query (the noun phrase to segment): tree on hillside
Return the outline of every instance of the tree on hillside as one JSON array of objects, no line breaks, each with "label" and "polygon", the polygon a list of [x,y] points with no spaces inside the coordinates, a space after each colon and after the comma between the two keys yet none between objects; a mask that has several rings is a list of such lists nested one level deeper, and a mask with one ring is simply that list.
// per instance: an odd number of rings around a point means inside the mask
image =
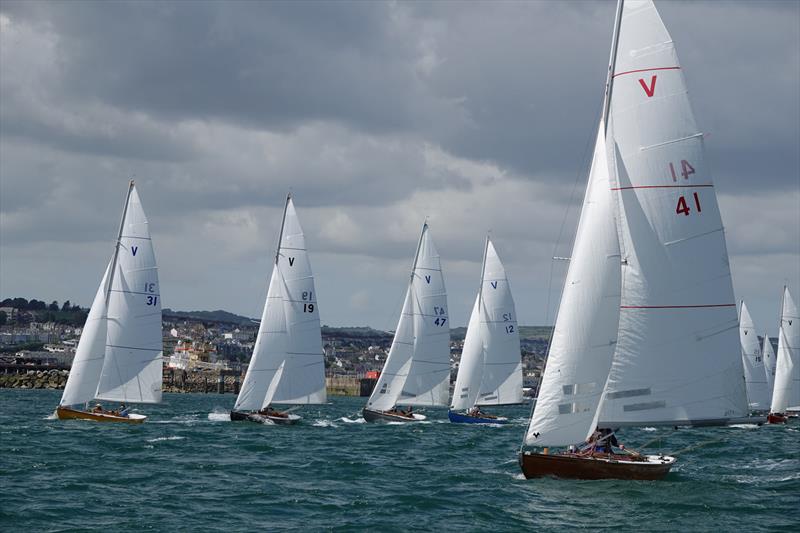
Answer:
[{"label": "tree on hillside", "polygon": [[32,299],[28,304],[28,310],[44,310],[47,308],[47,304],[43,301]]},{"label": "tree on hillside", "polygon": [[48,309],[50,311],[59,311],[59,306],[58,302],[54,300],[49,306]]},{"label": "tree on hillside", "polygon": [[4,311],[0,311],[0,326],[2,326],[6,324],[7,322],[7,316],[5,312]]},{"label": "tree on hillside", "polygon": [[69,312],[71,308],[71,304],[69,300],[66,300],[63,304],[61,308],[62,311]]}]

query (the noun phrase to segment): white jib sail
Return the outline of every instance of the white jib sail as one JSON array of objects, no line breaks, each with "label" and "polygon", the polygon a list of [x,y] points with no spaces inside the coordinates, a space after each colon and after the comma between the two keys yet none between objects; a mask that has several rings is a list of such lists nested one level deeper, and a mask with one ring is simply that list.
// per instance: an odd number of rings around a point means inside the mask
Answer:
[{"label": "white jib sail", "polygon": [[760,345],[754,324],[744,301],[741,301],[739,330],[745,381],[749,407],[756,410],[765,410],[769,408],[770,392],[767,386],[767,379]]},{"label": "white jib sail", "polygon": [[107,285],[112,262],[110,260],[88,314],[76,351],[65,388],[60,403],[63,406],[82,404],[94,400],[100,378],[105,356],[107,330],[106,303]]},{"label": "white jib sail", "polygon": [[327,402],[324,361],[319,314],[314,280],[303,234],[292,199],[288,198],[277,264],[282,284],[283,306],[286,323],[286,358],[276,386],[270,388],[264,401],[264,406],[272,403],[293,404],[318,404]]},{"label": "white jib sail", "polygon": [[388,410],[398,404],[407,405],[448,406],[450,364],[449,357],[449,324],[445,288],[438,254],[425,224],[423,228],[408,290],[395,337],[382,373],[366,406],[373,410]]},{"label": "white jib sail", "polygon": [[469,409],[476,405],[495,405],[521,403],[522,399],[522,373],[520,348],[514,304],[505,270],[491,241],[487,237],[482,268],[481,285],[473,309],[465,338],[451,405],[451,409]]},{"label": "white jib sail", "polygon": [[768,335],[764,334],[763,340],[762,351],[768,391],[770,396],[770,405],[771,403],[771,399],[774,388],[774,383],[776,371],[776,355]]},{"label": "white jib sail", "polygon": [[278,369],[285,359],[286,355],[286,343],[287,339],[285,317],[283,305],[282,287],[283,283],[280,279],[277,266],[274,266],[268,288],[267,295],[258,333],[249,365],[233,410],[241,410],[256,411],[263,407],[268,389]]},{"label": "white jib sail", "polygon": [[532,418],[526,434],[525,443],[534,446],[560,446],[581,442],[594,431],[593,422],[612,361],[616,340],[619,314],[620,292],[620,259],[617,232],[614,220],[613,196],[609,190],[609,168],[606,154],[604,126],[601,121],[580,218],[542,381]]},{"label": "white jib sail", "polygon": [[97,399],[125,402],[156,403],[161,402],[162,384],[162,317],[157,268],[147,220],[135,187],[132,184],[120,235],[116,265],[111,274],[111,286],[108,298],[108,329],[105,359],[97,392]]},{"label": "white jib sail", "polygon": [[770,411],[774,413],[784,413],[788,410],[795,411],[800,410],[800,314],[787,286],[784,290],[778,345],[776,370],[774,388]]},{"label": "white jib sail", "polygon": [[697,129],[688,98],[686,86],[672,41],[651,0],[624,2],[610,105],[608,148],[616,182],[611,185],[618,197],[622,261],[622,288],[618,342],[603,401],[600,423],[605,427],[703,422],[724,423],[727,419],[746,416],[747,405],[739,343],[737,337],[737,318],[724,231],[711,178],[705,160],[702,135]]}]

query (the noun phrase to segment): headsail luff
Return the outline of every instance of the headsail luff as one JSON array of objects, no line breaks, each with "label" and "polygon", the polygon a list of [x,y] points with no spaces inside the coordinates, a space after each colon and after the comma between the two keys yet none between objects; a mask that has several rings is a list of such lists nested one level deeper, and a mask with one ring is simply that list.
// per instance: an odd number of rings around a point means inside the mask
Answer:
[{"label": "headsail luff", "polygon": [[784,413],[788,410],[795,411],[800,410],[800,313],[789,291],[788,287],[784,287],[777,355],[776,369],[774,387],[770,411],[774,413]]},{"label": "headsail luff", "polygon": [[764,360],[762,355],[760,342],[756,333],[755,326],[744,301],[742,301],[740,308],[739,330],[745,381],[749,407],[755,410],[765,410],[769,408],[770,392],[767,386],[767,379]]},{"label": "headsail luff", "polygon": [[592,433],[594,420],[611,364],[615,346],[618,323],[620,295],[620,260],[616,226],[614,220],[613,197],[609,190],[609,167],[606,154],[604,127],[602,121],[599,126],[592,163],[580,217],[538,398],[524,443],[534,446],[561,446],[583,441]]},{"label": "headsail luff", "polygon": [[283,306],[282,284],[277,267],[274,264],[271,276],[257,336],[248,368],[233,410],[257,411],[264,407],[264,402],[268,389],[285,357],[287,339],[285,318]]},{"label": "headsail luff", "polygon": [[101,374],[105,357],[107,330],[107,298],[109,277],[113,261],[112,257],[106,268],[84,325],[62,397],[59,405],[64,406],[83,404],[94,399]]},{"label": "headsail luff", "polygon": [[147,220],[136,187],[131,183],[109,282],[106,354],[96,395],[98,399],[124,402],[157,403],[161,401],[162,383],[162,324],[161,303],[156,262]]},{"label": "headsail luff", "polygon": [[367,404],[367,409],[385,411],[399,404],[419,406],[447,406],[449,390],[449,318],[447,312],[446,294],[439,257],[429,233],[428,225],[424,224],[416,253],[410,281],[394,340],[380,377]]},{"label": "headsail luff", "polygon": [[609,158],[616,170],[613,188],[619,199],[618,219],[621,236],[622,264],[622,290],[618,341],[601,408],[599,423],[605,427],[648,424],[717,423],[747,415],[742,363],[736,334],[737,319],[724,233],[713,185],[705,163],[702,135],[695,125],[682,72],[672,41],[651,0],[624,2],[610,106],[608,133]]}]

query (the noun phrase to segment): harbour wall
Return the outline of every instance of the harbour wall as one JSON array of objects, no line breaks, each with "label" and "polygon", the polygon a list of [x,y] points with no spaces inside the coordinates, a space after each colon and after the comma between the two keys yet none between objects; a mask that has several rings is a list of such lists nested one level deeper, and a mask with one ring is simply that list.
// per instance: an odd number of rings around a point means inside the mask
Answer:
[{"label": "harbour wall", "polygon": [[[162,391],[174,393],[224,393],[238,394],[243,377],[236,372],[226,371],[188,371],[164,368]],[[66,368],[37,365],[4,365],[0,370],[0,388],[39,389],[63,389],[70,371]],[[326,386],[328,395],[369,396],[377,380],[344,375],[332,375],[326,377]]]}]

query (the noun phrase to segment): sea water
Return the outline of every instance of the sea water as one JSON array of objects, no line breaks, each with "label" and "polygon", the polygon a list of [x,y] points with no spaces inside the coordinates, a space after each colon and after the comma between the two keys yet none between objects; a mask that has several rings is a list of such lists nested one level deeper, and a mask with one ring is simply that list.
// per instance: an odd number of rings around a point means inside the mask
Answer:
[{"label": "sea water", "polygon": [[0,529],[4,531],[255,531],[539,531],[575,529],[629,531],[799,531],[800,517],[800,435],[797,422],[788,426],[747,426],[687,429],[657,428],[624,429],[618,435],[631,448],[650,442],[647,452],[680,452],[679,461],[664,481],[624,481],[524,480],[516,460],[529,415],[529,406],[496,408],[489,411],[511,418],[506,426],[461,425],[448,423],[445,409],[426,409],[427,421],[414,424],[366,424],[360,414],[364,398],[332,397],[329,404],[298,409],[303,421],[294,427],[230,421],[227,414],[235,399],[232,395],[164,394],[164,404],[137,408],[150,418],[143,426],[55,420],[51,418],[61,391],[0,389]]}]

